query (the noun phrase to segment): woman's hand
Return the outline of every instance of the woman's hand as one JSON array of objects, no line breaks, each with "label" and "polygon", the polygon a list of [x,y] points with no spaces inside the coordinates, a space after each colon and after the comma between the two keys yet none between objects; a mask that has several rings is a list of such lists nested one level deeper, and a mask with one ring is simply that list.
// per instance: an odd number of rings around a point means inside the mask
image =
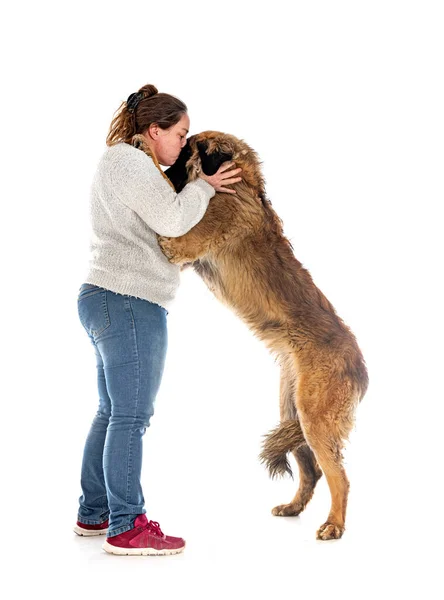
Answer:
[{"label": "woman's hand", "polygon": [[214,175],[210,176],[205,175],[202,171],[199,173],[199,177],[206,181],[215,188],[216,192],[223,192],[235,194],[235,190],[224,187],[223,186],[241,181],[243,177],[233,177],[243,170],[239,168],[233,170],[227,171],[228,168],[234,166],[235,162],[225,162],[220,166],[218,170]]}]

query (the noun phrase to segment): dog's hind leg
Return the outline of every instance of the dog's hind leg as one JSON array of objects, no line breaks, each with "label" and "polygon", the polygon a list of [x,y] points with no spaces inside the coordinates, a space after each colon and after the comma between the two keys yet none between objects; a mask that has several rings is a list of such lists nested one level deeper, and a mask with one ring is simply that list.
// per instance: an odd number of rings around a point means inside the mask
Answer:
[{"label": "dog's hind leg", "polygon": [[343,442],[347,437],[351,429],[353,412],[352,402],[343,402],[344,390],[329,390],[328,394],[322,394],[315,400],[311,394],[304,395],[304,388],[300,387],[297,398],[297,406],[298,414],[305,438],[325,476],[330,490],[331,498],[331,508],[327,520],[317,531],[317,538],[321,540],[339,539],[345,530],[345,520],[349,488],[349,482],[343,464],[342,450],[344,446]]},{"label": "dog's hind leg", "polygon": [[295,496],[289,504],[279,505],[272,509],[272,514],[276,516],[297,516],[303,511],[313,495],[316,484],[322,475],[322,471],[319,466],[313,453],[306,443],[296,450],[292,452],[298,464],[299,470],[299,487]]},{"label": "dog's hind leg", "polygon": [[[296,449],[291,451],[298,464],[299,472],[299,487],[294,498],[289,504],[278,505],[272,509],[272,514],[276,516],[297,516],[303,511],[313,495],[316,484],[322,475],[322,472],[313,453],[305,442]],[[294,363],[289,359],[281,361],[280,400],[280,415],[281,421],[298,418],[295,410],[296,376],[294,370]]]},{"label": "dog's hind leg", "polygon": [[292,453],[298,463],[299,471],[299,487],[295,496],[290,504],[276,506],[271,513],[276,516],[297,516],[303,511],[313,495],[316,484],[322,475],[322,471],[319,466],[313,453],[306,443],[304,444]]}]

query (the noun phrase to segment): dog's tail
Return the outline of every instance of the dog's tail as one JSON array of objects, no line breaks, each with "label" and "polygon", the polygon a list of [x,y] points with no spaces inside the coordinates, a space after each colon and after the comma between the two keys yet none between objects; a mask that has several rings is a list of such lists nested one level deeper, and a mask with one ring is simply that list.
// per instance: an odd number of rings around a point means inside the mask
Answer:
[{"label": "dog's tail", "polygon": [[263,444],[263,449],[259,457],[260,461],[265,464],[272,479],[278,476],[283,476],[287,473],[293,476],[287,457],[288,452],[295,450],[306,442],[298,420],[287,420],[280,423],[280,425],[264,436],[266,438]]}]

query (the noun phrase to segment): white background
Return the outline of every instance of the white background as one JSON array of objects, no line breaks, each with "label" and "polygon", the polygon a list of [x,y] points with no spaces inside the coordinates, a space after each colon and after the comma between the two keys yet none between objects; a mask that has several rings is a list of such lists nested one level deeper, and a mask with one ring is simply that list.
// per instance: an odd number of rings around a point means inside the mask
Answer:
[{"label": "white background", "polygon": [[[24,2],[2,9],[2,256],[3,424],[2,447],[2,545],[17,598],[38,592],[49,599],[74,595],[115,597],[212,598],[322,598],[442,596],[442,402],[442,227],[444,118],[442,3],[429,1],[231,2]],[[170,314],[167,364],[152,423],[144,438],[143,484],[148,515],[169,534],[187,538],[185,554],[162,558],[112,557],[101,551],[102,538],[80,538],[74,535],[83,444],[97,405],[95,355],[77,316],[77,293],[88,265],[88,192],[113,114],[123,100],[147,82],[186,101],[193,134],[210,128],[235,134],[254,148],[262,159],[267,191],[300,260],[358,338],[369,368],[370,389],[359,409],[346,460],[351,485],[347,530],[340,542],[317,542],[314,533],[328,514],[330,498],[324,477],[319,483],[313,501],[299,518],[273,518],[270,508],[293,498],[298,478],[272,481],[257,459],[263,434],[277,424],[279,373],[273,359],[240,321],[214,298],[193,272],[182,273],[182,284]]]}]

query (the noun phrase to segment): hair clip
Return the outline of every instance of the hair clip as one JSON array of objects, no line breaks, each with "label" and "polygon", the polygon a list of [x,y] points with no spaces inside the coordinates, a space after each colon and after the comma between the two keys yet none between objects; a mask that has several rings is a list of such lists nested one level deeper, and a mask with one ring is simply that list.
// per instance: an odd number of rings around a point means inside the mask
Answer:
[{"label": "hair clip", "polygon": [[127,104],[127,108],[128,112],[133,113],[137,107],[139,103],[144,97],[144,96],[143,92],[138,92],[136,93],[132,93],[128,98],[126,102]]}]

